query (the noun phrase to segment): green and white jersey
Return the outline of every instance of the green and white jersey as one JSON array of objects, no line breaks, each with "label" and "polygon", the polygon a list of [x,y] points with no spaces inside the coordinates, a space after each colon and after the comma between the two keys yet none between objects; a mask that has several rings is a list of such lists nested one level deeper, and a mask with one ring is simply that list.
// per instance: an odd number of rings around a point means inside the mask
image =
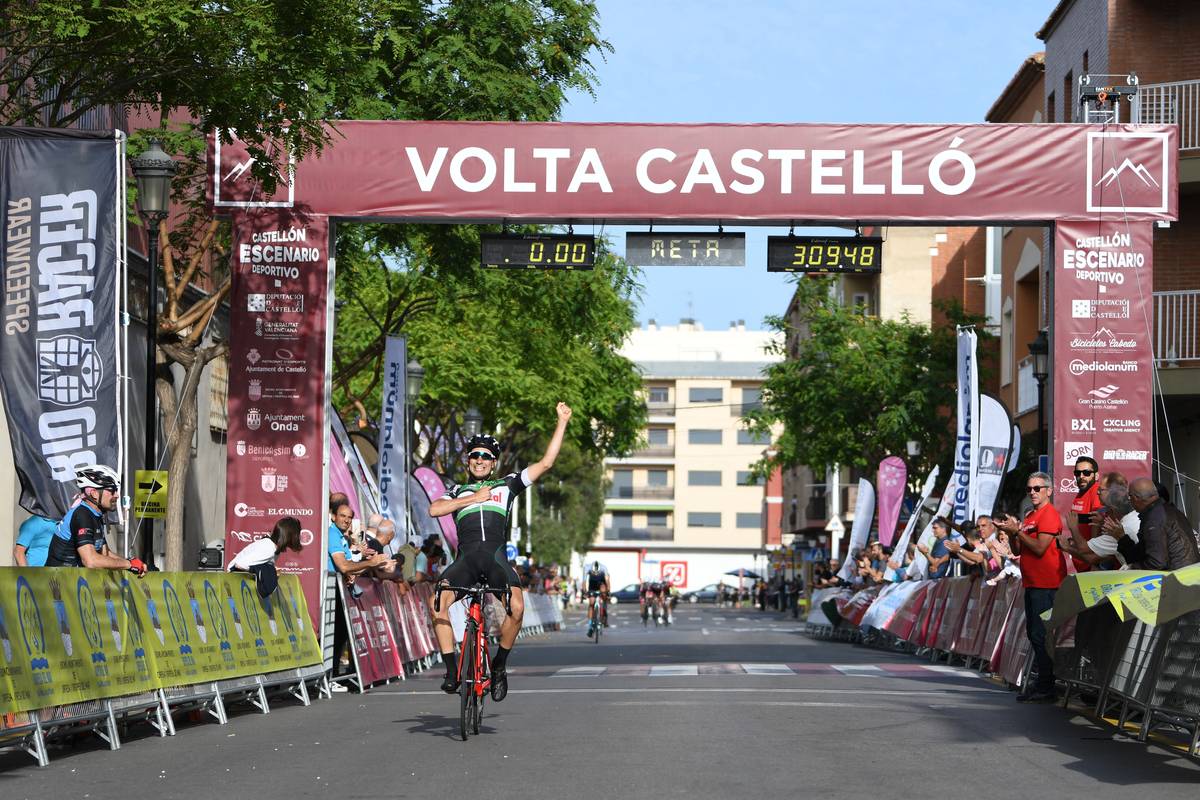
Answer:
[{"label": "green and white jersey", "polygon": [[491,488],[491,497],[484,502],[472,504],[459,510],[455,515],[460,552],[465,547],[482,543],[498,548],[506,541],[508,517],[515,498],[533,483],[525,469],[519,473],[510,473],[502,479],[450,486],[442,499],[455,499],[477,492],[480,488],[487,487]]}]

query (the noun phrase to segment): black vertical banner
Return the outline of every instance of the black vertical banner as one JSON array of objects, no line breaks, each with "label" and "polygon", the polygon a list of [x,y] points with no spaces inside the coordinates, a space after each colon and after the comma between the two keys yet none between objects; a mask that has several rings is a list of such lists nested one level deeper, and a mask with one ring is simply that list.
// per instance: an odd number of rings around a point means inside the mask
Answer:
[{"label": "black vertical banner", "polygon": [[111,133],[0,127],[0,273],[3,277],[3,310],[0,316],[0,389],[7,416],[15,466],[22,488],[20,504],[29,511],[51,517],[63,516],[73,487],[75,466],[97,462],[119,469],[118,362],[118,233],[119,143]]}]

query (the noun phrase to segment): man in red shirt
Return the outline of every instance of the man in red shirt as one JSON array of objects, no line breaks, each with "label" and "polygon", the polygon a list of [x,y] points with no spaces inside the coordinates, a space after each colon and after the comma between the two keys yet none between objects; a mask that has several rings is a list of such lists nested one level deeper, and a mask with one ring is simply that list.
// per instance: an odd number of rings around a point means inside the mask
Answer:
[{"label": "man in red shirt", "polygon": [[[1082,456],[1077,460],[1074,470],[1074,475],[1078,493],[1072,505],[1072,517],[1069,524],[1074,547],[1080,550],[1087,549],[1087,543],[1097,531],[1092,518],[1093,514],[1103,506],[1099,496],[1099,471],[1098,464],[1092,457]],[[1072,559],[1077,573],[1092,569],[1088,562],[1072,555]]]},{"label": "man in red shirt", "polygon": [[1026,628],[1038,673],[1036,684],[1027,686],[1017,698],[1018,702],[1055,702],[1056,696],[1053,660],[1047,651],[1046,632],[1041,614],[1053,607],[1056,592],[1067,573],[1065,563],[1057,545],[1057,537],[1062,531],[1062,519],[1052,503],[1052,477],[1045,472],[1035,472],[1028,478],[1027,487],[1033,507],[1022,523],[1010,516],[999,526],[1011,534],[1014,552],[1018,555],[1024,590]]}]

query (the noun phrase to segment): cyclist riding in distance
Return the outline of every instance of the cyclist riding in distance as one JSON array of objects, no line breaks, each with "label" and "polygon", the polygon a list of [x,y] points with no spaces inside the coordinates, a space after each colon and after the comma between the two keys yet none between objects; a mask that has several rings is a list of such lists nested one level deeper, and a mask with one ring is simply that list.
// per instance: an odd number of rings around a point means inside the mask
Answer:
[{"label": "cyclist riding in distance", "polygon": [[146,573],[147,567],[139,558],[128,559],[112,554],[107,545],[104,532],[104,516],[115,509],[119,495],[119,479],[117,473],[107,465],[82,465],[75,469],[76,484],[81,494],[77,501],[67,512],[51,539],[46,566],[51,567],[62,566],[117,570],[127,570],[141,576]]},{"label": "cyclist riding in distance", "polygon": [[[599,597],[606,606],[611,588],[608,572],[602,568],[598,561],[594,561],[591,568],[586,576],[586,590],[588,594],[589,605],[588,618],[590,624],[593,619],[597,609],[597,596],[593,593],[599,593]],[[600,624],[607,626],[607,613],[602,605]],[[589,623],[587,632],[588,639],[592,637],[594,632],[593,628]]]},{"label": "cyclist riding in distance", "polygon": [[[511,590],[510,613],[502,622],[499,647],[492,663],[491,698],[498,703],[507,695],[506,662],[521,627],[524,605],[518,577],[505,557],[508,521],[514,499],[550,469],[557,458],[572,410],[566,403],[559,402],[556,409],[557,425],[542,459],[519,472],[513,472],[500,479],[491,478],[502,447],[491,435],[476,435],[467,442],[467,461],[468,483],[449,487],[444,496],[431,504],[429,514],[434,518],[454,513],[459,539],[457,557],[441,574],[441,585],[467,587],[481,580],[496,590],[507,587]],[[441,687],[447,694],[458,691],[457,666],[449,610],[455,599],[454,591],[441,589],[440,600],[434,613],[434,629],[446,671]]]}]

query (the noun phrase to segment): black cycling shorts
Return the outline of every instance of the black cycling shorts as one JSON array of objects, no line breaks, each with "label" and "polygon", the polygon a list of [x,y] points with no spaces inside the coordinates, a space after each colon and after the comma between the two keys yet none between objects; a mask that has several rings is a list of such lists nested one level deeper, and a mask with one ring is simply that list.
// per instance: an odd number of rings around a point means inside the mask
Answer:
[{"label": "black cycling shorts", "polygon": [[452,586],[463,587],[470,587],[480,582],[495,589],[520,588],[519,577],[505,558],[504,546],[494,549],[480,543],[476,545],[467,545],[459,551],[455,560],[441,574],[439,580]]}]

